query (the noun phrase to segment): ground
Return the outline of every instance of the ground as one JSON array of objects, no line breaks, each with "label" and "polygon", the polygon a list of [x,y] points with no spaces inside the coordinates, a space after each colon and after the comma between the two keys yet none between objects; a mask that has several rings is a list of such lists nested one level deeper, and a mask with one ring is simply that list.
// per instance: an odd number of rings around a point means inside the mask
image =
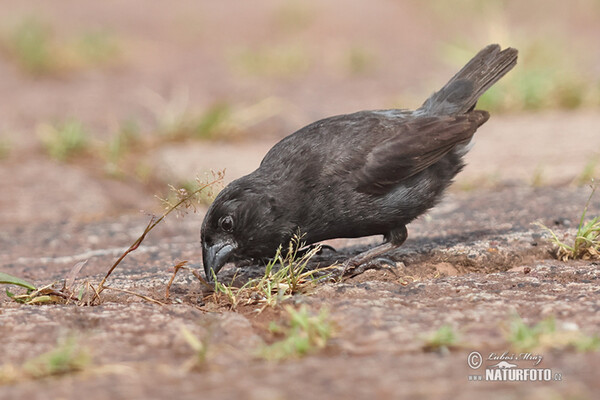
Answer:
[{"label": "ground", "polygon": [[[108,285],[157,299],[161,304],[116,290],[106,290],[95,304],[22,305],[0,295],[0,398],[115,398],[337,398],[592,399],[598,391],[598,351],[580,350],[565,338],[596,338],[600,331],[600,262],[556,260],[546,231],[534,223],[538,221],[557,231],[559,237],[571,241],[590,192],[600,145],[598,106],[586,97],[581,107],[506,110],[499,106],[478,133],[466,167],[439,206],[407,227],[410,236],[402,247],[390,255],[397,267],[375,269],[342,281],[325,281],[275,307],[241,304],[234,309],[215,299],[189,271],[179,271],[166,300],[165,292],[175,264],[183,260],[202,272],[199,229],[206,206],[181,218],[170,215],[112,274]],[[350,2],[343,1],[299,2],[181,2],[168,9],[160,2],[136,3],[59,1],[53,3],[25,1],[0,8],[0,37],[5,41],[11,26],[32,16],[50,25],[57,40],[54,50],[64,52],[86,30],[107,30],[118,44],[119,53],[100,67],[86,65],[86,60],[51,67],[40,75],[27,70],[0,43],[0,135],[0,270],[43,286],[56,281],[60,287],[76,262],[88,260],[75,282],[97,285],[117,257],[142,233],[151,213],[162,212],[154,194],[165,196],[167,183],[181,184],[211,169],[226,170],[226,183],[254,169],[268,149],[280,138],[311,121],[337,113],[401,105],[414,106],[455,72],[456,63],[439,61],[445,31],[484,32],[465,46],[475,48],[506,37],[506,26],[537,36],[564,29],[572,52],[586,55],[578,65],[594,77],[599,76],[600,54],[595,48],[598,8],[537,9],[538,25],[521,20],[521,2],[508,2],[500,23],[495,9],[485,11],[465,29],[464,16],[453,15],[438,2]],[[301,358],[267,361],[259,355],[260,350],[282,338],[269,331],[270,322],[285,324],[285,305],[306,306],[313,313],[326,309],[334,331],[326,347]],[[552,382],[475,382],[468,379],[499,361],[486,358],[505,352],[544,357],[535,368],[552,369]],[[90,358],[81,371],[37,379],[21,372],[26,364],[67,338],[73,338]],[[45,125],[76,118],[89,132],[89,150],[65,160],[56,160],[40,142]],[[233,109],[230,124],[235,134],[201,139],[160,133],[218,103]],[[521,350],[509,338],[512,327],[520,317],[528,327],[553,318],[558,333],[531,350]],[[134,120],[140,138],[117,163],[120,173],[113,174],[104,147],[126,121]],[[324,250],[313,260],[323,266],[344,259],[382,240],[375,238],[328,241],[338,252]],[[243,281],[262,272],[255,266],[228,266],[222,272],[222,282]],[[195,352],[183,333],[185,328],[208,347],[203,363],[193,364]],[[431,335],[448,326],[458,338],[439,348],[431,345]],[[486,359],[480,369],[469,368],[470,353],[478,352]],[[600,213],[599,200],[593,197],[587,216]],[[519,368],[535,367],[531,360],[517,360]],[[522,51],[521,63],[527,66],[528,53]],[[556,25],[556,14],[566,17]]]}]

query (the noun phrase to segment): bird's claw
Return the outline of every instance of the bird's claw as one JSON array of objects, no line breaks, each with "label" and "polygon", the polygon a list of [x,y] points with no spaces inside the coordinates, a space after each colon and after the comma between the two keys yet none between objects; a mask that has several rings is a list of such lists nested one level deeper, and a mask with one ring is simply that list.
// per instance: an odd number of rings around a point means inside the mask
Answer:
[{"label": "bird's claw", "polygon": [[386,266],[392,271],[397,267],[397,263],[389,258],[383,257],[378,257],[361,263],[357,263],[352,259],[347,260],[342,267],[342,271],[339,277],[347,277],[351,278],[361,274],[370,269],[380,269]]}]

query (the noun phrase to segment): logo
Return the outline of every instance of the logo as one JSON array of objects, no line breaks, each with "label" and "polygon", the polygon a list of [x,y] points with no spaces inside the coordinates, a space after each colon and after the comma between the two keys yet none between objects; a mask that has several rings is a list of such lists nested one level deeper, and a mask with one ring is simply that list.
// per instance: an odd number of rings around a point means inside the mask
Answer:
[{"label": "logo", "polygon": [[[543,355],[528,353],[513,353],[505,352],[500,354],[496,353],[489,353],[485,359],[479,351],[473,351],[467,355],[467,363],[470,368],[474,370],[480,370],[478,374],[468,375],[468,381],[562,381],[562,373],[556,372],[549,368],[541,368],[540,365],[543,359]],[[484,362],[488,362],[483,371],[479,369],[484,366]]]},{"label": "logo", "polygon": [[512,364],[508,362],[504,361],[502,361],[495,365],[488,366],[488,368],[492,369],[493,368],[505,369],[509,368],[513,368],[517,367],[517,364]]}]

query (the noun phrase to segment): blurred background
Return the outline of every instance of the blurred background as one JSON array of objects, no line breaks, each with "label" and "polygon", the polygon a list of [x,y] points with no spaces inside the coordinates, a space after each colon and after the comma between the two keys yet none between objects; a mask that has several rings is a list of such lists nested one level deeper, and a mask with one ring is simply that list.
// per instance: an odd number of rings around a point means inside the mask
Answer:
[{"label": "blurred background", "polygon": [[480,130],[467,167],[452,190],[471,190],[509,185],[582,185],[595,175],[600,143],[600,1],[516,0],[401,1],[307,0],[148,1],[4,1],[0,1],[0,217],[0,223],[73,219],[89,220],[140,209],[158,209],[153,195],[168,195],[167,184],[193,188],[196,176],[225,168],[228,181],[253,170],[274,142],[313,121],[331,115],[369,109],[417,107],[480,49],[491,42],[520,49],[519,66],[483,97],[478,107],[491,111],[494,117]]}]

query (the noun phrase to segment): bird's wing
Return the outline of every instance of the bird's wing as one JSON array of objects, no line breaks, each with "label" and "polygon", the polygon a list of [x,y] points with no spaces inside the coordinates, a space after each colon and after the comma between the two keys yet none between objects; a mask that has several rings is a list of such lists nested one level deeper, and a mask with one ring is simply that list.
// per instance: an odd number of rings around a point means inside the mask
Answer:
[{"label": "bird's wing", "polygon": [[404,180],[424,170],[437,162],[458,144],[469,141],[477,128],[489,118],[489,113],[477,110],[466,114],[451,116],[426,116],[414,117],[406,120],[400,125],[396,134],[373,147],[366,157],[365,163],[356,173],[357,191],[377,195],[385,193]]}]

